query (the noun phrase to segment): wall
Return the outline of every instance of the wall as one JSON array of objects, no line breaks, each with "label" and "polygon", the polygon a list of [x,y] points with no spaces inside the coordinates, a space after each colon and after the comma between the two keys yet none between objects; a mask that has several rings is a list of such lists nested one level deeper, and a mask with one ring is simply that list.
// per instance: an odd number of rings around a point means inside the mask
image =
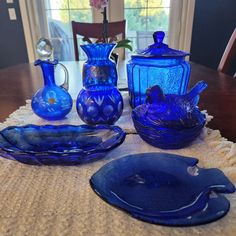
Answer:
[{"label": "wall", "polygon": [[[20,12],[19,4],[19,0],[14,0],[14,4],[8,4],[7,5],[6,0],[0,0],[0,68],[2,68],[10,66],[21,63],[28,62],[28,59],[26,45],[25,41],[23,27]],[[10,20],[8,12],[8,8],[13,8],[11,7],[15,8],[16,12],[17,20]]]},{"label": "wall", "polygon": [[190,60],[197,63],[216,69],[222,56],[229,39],[233,31],[236,26],[236,0],[196,0],[194,17],[192,37],[191,50],[191,55]]}]

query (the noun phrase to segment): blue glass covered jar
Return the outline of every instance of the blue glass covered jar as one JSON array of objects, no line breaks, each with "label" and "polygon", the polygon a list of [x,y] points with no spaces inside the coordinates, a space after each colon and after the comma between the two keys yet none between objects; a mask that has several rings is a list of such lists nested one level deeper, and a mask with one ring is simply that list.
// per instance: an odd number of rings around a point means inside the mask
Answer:
[{"label": "blue glass covered jar", "polygon": [[82,120],[86,123],[91,125],[102,124],[114,124],[118,120],[122,113],[123,109],[123,100],[121,95],[119,91],[116,86],[117,84],[117,75],[116,64],[110,60],[110,55],[116,44],[110,44],[102,43],[100,44],[94,44],[82,45],[81,47],[87,55],[87,60],[83,66],[83,84],[84,88],[80,92],[77,99],[76,105],[78,114]]},{"label": "blue glass covered jar", "polygon": [[144,103],[146,99],[146,90],[150,87],[156,85],[160,86],[165,94],[176,94],[181,95],[186,93],[189,80],[190,72],[190,67],[189,63],[184,58],[190,54],[188,53],[170,48],[165,44],[163,42],[165,35],[163,31],[158,31],[153,34],[154,44],[150,45],[146,50],[140,51],[137,55],[133,55],[127,66],[128,86],[130,98],[130,103],[133,108],[139,105]]}]

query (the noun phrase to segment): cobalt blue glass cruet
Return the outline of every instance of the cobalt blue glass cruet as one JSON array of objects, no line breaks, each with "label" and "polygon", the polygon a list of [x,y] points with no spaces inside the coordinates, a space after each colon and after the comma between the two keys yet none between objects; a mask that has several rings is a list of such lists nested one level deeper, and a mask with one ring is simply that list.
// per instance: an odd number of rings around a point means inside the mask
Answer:
[{"label": "cobalt blue glass cruet", "polygon": [[188,53],[170,48],[165,44],[163,42],[165,35],[165,33],[161,31],[158,31],[153,34],[154,44],[150,45],[147,49],[141,51],[137,54],[132,56],[130,60],[127,65],[128,87],[130,98],[130,105],[134,108],[139,105],[144,103],[146,98],[146,90],[150,87],[155,85],[159,85],[165,94],[176,94],[181,95],[186,93],[189,80],[190,71],[190,67],[189,63],[184,58],[190,54]]},{"label": "cobalt blue glass cruet", "polygon": [[[72,99],[70,95],[67,90],[68,90],[68,72],[64,65],[60,63],[56,60],[50,60],[51,55],[53,50],[50,41],[43,38],[38,41],[37,46],[37,51],[40,59],[36,60],[34,64],[36,66],[40,66],[42,70],[44,81],[44,86],[38,90],[32,98],[31,106],[35,114],[44,119],[49,120],[56,120],[64,118],[70,111],[72,107],[73,103]],[[65,72],[65,82],[60,86],[56,85],[55,81],[54,70],[56,65],[61,65]]]}]

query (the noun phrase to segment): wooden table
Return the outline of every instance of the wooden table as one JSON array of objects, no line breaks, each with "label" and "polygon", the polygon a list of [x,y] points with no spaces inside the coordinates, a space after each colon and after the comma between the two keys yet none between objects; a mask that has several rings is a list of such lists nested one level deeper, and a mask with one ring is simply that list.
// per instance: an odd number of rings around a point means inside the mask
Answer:
[{"label": "wooden table", "polygon": [[[201,109],[207,109],[208,113],[214,116],[214,119],[207,125],[214,129],[219,129],[224,137],[225,137],[232,141],[236,142],[236,80],[231,77],[197,64],[191,63],[192,70],[189,87],[192,87],[197,81],[202,80],[206,81],[209,87],[201,96],[199,105]],[[35,67],[31,64],[21,64],[19,65],[0,70],[0,122],[3,122],[5,118],[19,107],[25,104],[25,100],[31,98],[35,91],[42,86],[42,78],[40,68]],[[70,77],[70,87],[69,91],[75,99],[80,90],[82,85],[81,74],[83,62],[65,62],[65,64],[68,69]],[[63,71],[58,67],[56,73],[56,77],[59,84],[63,82]],[[125,63],[121,63],[119,67],[119,72],[120,78],[125,78]]]}]

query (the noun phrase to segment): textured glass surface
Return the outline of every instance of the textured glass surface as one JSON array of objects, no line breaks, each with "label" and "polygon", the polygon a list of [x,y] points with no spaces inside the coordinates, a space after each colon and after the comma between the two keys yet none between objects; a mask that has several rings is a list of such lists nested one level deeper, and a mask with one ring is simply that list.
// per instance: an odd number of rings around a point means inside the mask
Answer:
[{"label": "textured glass surface", "polygon": [[77,103],[77,111],[81,119],[85,122],[89,124],[114,124],[120,117],[122,113],[123,109],[123,100],[121,95],[117,88],[112,86],[104,86],[98,85],[100,86],[94,86],[87,89],[82,89],[78,96]]},{"label": "textured glass surface", "polygon": [[31,103],[33,111],[40,117],[47,120],[56,120],[64,118],[70,111],[72,107],[73,103],[72,99],[69,93],[63,88],[55,84],[54,71],[54,66],[59,63],[56,61],[53,62],[49,61],[44,61],[38,60],[35,62],[35,66],[40,65],[42,70],[44,81],[44,86],[36,92],[32,99],[32,103]]},{"label": "textured glass surface", "polygon": [[109,59],[111,52],[116,44],[91,44],[87,45],[81,45],[87,56],[87,60],[84,64],[83,69],[83,84],[84,88],[80,92],[77,99],[77,111],[81,119],[88,124],[114,124],[118,120],[122,113],[123,109],[123,100],[121,95],[119,91],[116,87],[117,83],[117,75],[116,64]]},{"label": "textured glass surface", "polygon": [[74,165],[92,161],[105,156],[108,151],[121,144],[125,138],[125,132],[120,128],[116,126],[90,126],[84,125],[78,126],[66,125],[56,126],[48,125],[44,126],[29,125],[20,127],[12,126],[0,131],[0,155],[4,157],[16,160],[27,164],[44,165]]},{"label": "textured glass surface", "polygon": [[134,108],[139,105],[144,103],[146,98],[146,90],[150,87],[155,85],[159,85],[163,89],[164,93],[169,94],[176,94],[180,95],[186,93],[189,80],[190,71],[190,67],[188,63],[183,60],[175,59],[132,59],[127,65],[128,86],[129,90],[131,106]]},{"label": "textured glass surface", "polygon": [[[217,211],[213,211],[208,207],[209,196],[212,191],[219,193],[231,193],[235,192],[235,187],[219,169],[202,169],[197,166],[198,160],[194,158],[185,157],[166,153],[146,153],[144,154],[129,155],[120,159],[108,163],[92,176],[90,182],[92,187],[99,196],[109,203],[128,212],[135,217],[151,222],[156,223],[179,225],[189,224],[204,223],[216,219],[225,215],[229,208],[229,204],[226,199],[214,202],[214,205],[219,202],[220,208],[216,207]],[[198,219],[198,215],[203,216],[206,209],[208,213],[202,219]],[[193,217],[196,221],[189,221],[187,217]],[[218,198],[218,195],[214,195]]]},{"label": "textured glass surface", "polygon": [[199,99],[199,95],[207,86],[205,82],[201,81],[192,88],[188,94],[180,96],[172,94],[164,95],[162,89],[158,86],[154,86],[147,91],[147,98],[146,103],[138,106],[132,112],[132,118],[136,129],[141,138],[152,145],[164,149],[175,149],[182,148],[189,145],[192,141],[198,137],[206,121],[205,117],[196,106]]}]

